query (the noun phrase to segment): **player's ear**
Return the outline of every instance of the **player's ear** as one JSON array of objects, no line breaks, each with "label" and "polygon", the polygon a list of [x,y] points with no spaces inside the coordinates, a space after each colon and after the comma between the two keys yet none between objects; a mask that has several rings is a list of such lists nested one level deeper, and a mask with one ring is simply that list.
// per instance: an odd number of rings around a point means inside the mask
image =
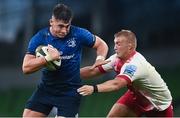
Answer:
[{"label": "player's ear", "polygon": [[128,49],[132,49],[132,44],[130,42],[128,45]]},{"label": "player's ear", "polygon": [[54,24],[53,23],[52,19],[49,20],[50,25]]}]

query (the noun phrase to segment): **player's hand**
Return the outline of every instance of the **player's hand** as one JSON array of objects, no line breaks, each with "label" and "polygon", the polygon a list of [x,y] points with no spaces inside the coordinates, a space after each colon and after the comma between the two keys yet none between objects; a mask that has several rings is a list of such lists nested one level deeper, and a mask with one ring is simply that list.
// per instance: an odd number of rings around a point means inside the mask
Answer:
[{"label": "player's hand", "polygon": [[83,96],[90,95],[92,94],[94,90],[93,86],[87,85],[85,85],[81,87],[76,91]]},{"label": "player's hand", "polygon": [[100,59],[96,60],[96,61],[92,66],[90,69],[93,69],[101,65],[102,65],[106,64],[110,62],[110,60],[105,60]]},{"label": "player's hand", "polygon": [[60,55],[59,51],[51,45],[48,45],[48,50],[49,54],[53,61],[56,60],[60,59],[61,58]]}]

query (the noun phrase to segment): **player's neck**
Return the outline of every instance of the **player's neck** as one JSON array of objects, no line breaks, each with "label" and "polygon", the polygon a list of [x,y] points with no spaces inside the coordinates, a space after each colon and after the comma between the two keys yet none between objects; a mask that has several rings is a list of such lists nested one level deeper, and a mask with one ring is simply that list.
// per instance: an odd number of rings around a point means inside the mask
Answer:
[{"label": "player's neck", "polygon": [[50,26],[49,30],[52,36],[57,37],[53,31],[52,32],[52,27]]},{"label": "player's neck", "polygon": [[129,60],[135,55],[136,51],[134,50],[132,51],[131,51],[128,53],[127,54],[124,58],[120,59],[124,62],[125,62]]}]

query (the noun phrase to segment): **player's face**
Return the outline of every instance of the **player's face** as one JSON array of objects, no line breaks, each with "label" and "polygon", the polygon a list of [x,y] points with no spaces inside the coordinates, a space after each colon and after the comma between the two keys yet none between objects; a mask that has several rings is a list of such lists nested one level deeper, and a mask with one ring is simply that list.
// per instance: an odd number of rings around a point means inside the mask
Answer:
[{"label": "player's face", "polygon": [[124,59],[128,56],[129,46],[129,44],[127,40],[124,36],[119,36],[121,37],[116,37],[114,40],[114,45],[115,43],[114,48],[114,49],[118,57]]},{"label": "player's face", "polygon": [[66,23],[62,20],[55,19],[53,16],[51,20],[50,18],[50,27],[51,25],[50,30],[52,34],[53,35],[60,38],[64,38],[69,32],[71,24],[71,21],[68,22],[70,23]]}]

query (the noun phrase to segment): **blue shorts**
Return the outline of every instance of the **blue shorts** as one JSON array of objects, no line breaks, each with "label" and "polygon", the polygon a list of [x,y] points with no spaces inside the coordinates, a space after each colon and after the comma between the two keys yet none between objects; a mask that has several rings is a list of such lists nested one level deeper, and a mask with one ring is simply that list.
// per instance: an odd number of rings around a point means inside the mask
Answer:
[{"label": "blue shorts", "polygon": [[57,95],[53,95],[44,91],[37,89],[33,94],[29,100],[28,100],[26,105],[25,108],[35,111],[40,112],[48,116],[53,107],[56,107],[58,111],[57,115],[59,116],[70,117],[75,117],[75,116],[79,111],[80,104],[81,98],[81,96],[79,95],[72,97],[73,96]]}]

